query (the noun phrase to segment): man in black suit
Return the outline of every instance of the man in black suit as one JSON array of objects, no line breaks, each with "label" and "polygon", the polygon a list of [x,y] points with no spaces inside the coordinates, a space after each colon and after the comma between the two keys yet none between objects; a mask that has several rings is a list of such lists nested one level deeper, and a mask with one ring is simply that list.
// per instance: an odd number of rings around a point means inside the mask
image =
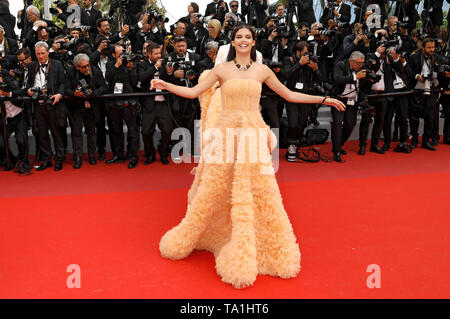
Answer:
[{"label": "man in black suit", "polygon": [[92,6],[92,0],[83,0],[83,2],[84,8],[82,8],[81,13],[81,25],[84,26],[90,26],[94,28],[96,27],[96,21],[101,18],[102,18],[102,15],[100,11],[96,9]]},{"label": "man in black suit", "polygon": [[[156,123],[161,131],[161,142],[159,147],[159,151],[161,162],[165,165],[169,164],[168,156],[169,154],[169,146],[172,129],[172,121],[169,110],[167,96],[161,95],[156,95],[143,98],[142,136],[143,136],[145,154],[146,158],[144,165],[152,163],[155,159],[156,151],[153,144],[153,137],[155,130]],[[163,71],[161,55],[161,49],[159,45],[154,43],[149,43],[146,48],[148,59],[138,65],[138,79],[141,83],[141,87],[144,92],[149,91],[151,80],[161,78],[168,81],[168,75]]]},{"label": "man in black suit", "polygon": [[[422,94],[417,94],[414,104],[424,107],[424,132],[422,138],[422,147],[432,151],[436,151],[431,142],[436,123],[436,118],[438,114],[437,100],[438,94],[430,91],[438,86],[437,73],[440,57],[435,52],[435,43],[434,39],[428,38],[423,40],[421,53],[414,54],[409,57],[405,70],[411,82],[411,88],[424,91]],[[418,142],[418,129],[419,123],[418,119],[411,116],[410,125],[410,129],[413,137],[411,143],[412,148],[416,147]],[[437,144],[433,140],[433,144]]]},{"label": "man in black suit", "polygon": [[96,153],[96,123],[99,115],[96,101],[90,101],[82,98],[100,96],[108,90],[107,85],[100,70],[90,64],[89,56],[82,53],[75,56],[73,63],[74,67],[67,70],[67,75],[65,87],[65,92],[66,96],[78,97],[69,104],[72,139],[73,144],[74,168],[79,169],[82,165],[83,139],[82,131],[84,126],[87,137],[87,144],[89,159],[89,163],[92,165],[96,164],[95,151]]},{"label": "man in black suit", "polygon": [[347,4],[344,3],[344,0],[335,0],[337,6],[331,6],[329,2],[324,9],[320,22],[325,26],[326,26],[329,19],[334,19],[337,24],[341,26],[343,34],[341,35],[344,37],[351,33],[350,21],[351,17],[351,7]]},{"label": "man in black suit", "polygon": [[[397,74],[403,74],[403,68],[399,55],[395,52],[393,48],[389,48],[389,53],[384,43],[377,48],[375,53],[366,54],[367,66],[368,71],[379,76],[380,80],[375,82],[370,79],[370,94],[375,95],[389,93],[394,91],[394,80],[396,80],[394,68]],[[375,117],[372,132],[370,151],[375,153],[384,154],[390,147],[391,138],[387,136],[384,137],[385,144],[381,147],[378,145],[381,133],[384,128],[384,134],[387,135],[392,135],[391,129],[386,128],[384,123],[390,112],[390,118],[389,125],[391,125],[393,111],[389,109],[394,108],[394,97],[375,97],[368,100],[370,106],[375,107]],[[360,151],[357,153],[364,156],[366,147],[371,115],[370,112],[363,112],[360,127]]]},{"label": "man in black suit", "polygon": [[193,47],[192,49],[195,53],[199,54],[201,50],[200,45],[203,41],[203,39],[205,39],[209,38],[209,34],[207,29],[203,27],[203,25],[199,20],[199,14],[193,13],[190,18],[190,22],[191,22],[186,29],[185,34],[186,37],[193,43]]},{"label": "man in black suit", "polygon": [[226,4],[223,0],[213,0],[213,2],[209,3],[207,6],[204,17],[210,17],[214,19],[216,19],[223,23],[225,17],[225,13],[229,11],[228,10]]},{"label": "man in black suit", "polygon": [[[287,87],[293,91],[308,94],[314,94],[313,90],[313,83],[318,83],[320,80],[320,75],[317,63],[309,59],[307,42],[301,41],[296,44],[296,54],[291,63],[285,63],[282,70],[283,76],[287,81]],[[288,160],[288,161],[296,162],[296,148],[301,146],[304,131],[307,126],[308,116],[316,105],[312,104],[303,104],[287,103],[286,107],[288,119],[288,141],[289,147],[286,155]]]},{"label": "man in black suit", "polygon": [[128,25],[123,25],[122,30],[118,33],[111,35],[110,30],[110,25],[108,19],[104,18],[101,18],[96,21],[96,25],[98,33],[95,39],[94,43],[99,43],[102,41],[98,39],[105,39],[110,40],[111,44],[115,44],[116,43],[122,39],[128,34],[130,29]]},{"label": "man in black suit", "polygon": [[[13,101],[4,101],[7,121],[6,130],[7,138],[9,138],[12,133],[14,133],[18,151],[17,157],[12,153],[10,149],[6,150],[4,143],[4,130],[2,121],[0,121],[0,162],[6,159],[6,151],[9,152],[10,165],[5,167],[5,170],[9,171],[15,166],[19,169],[21,173],[28,173],[31,168],[28,156],[29,149],[28,140],[28,133],[27,116],[22,103]],[[23,92],[18,81],[2,70],[0,73],[0,82],[7,83],[9,87],[3,91],[0,88],[0,96],[14,98],[23,94]]]},{"label": "man in black suit", "polygon": [[234,1],[230,1],[229,6],[231,10],[230,12],[233,16],[235,20],[235,22],[246,22],[246,19],[244,15],[238,12],[239,6],[239,1],[237,0],[232,0]]},{"label": "man in black suit", "polygon": [[49,48],[47,43],[41,41],[36,43],[35,49],[37,60],[31,63],[28,68],[28,76],[27,92],[29,96],[33,96],[34,92],[31,88],[43,90],[50,99],[38,99],[37,104],[35,101],[35,113],[38,130],[40,149],[40,156],[43,163],[36,169],[40,171],[52,166],[50,138],[48,132],[49,128],[54,142],[55,154],[55,171],[61,170],[63,166],[63,162],[65,158],[64,151],[64,144],[59,127],[58,122],[65,122],[67,114],[66,107],[61,101],[64,94],[65,72],[62,63],[57,60],[49,59]]},{"label": "man in black suit", "polygon": [[[146,0],[129,0],[126,9],[128,13],[128,16],[130,20],[130,24],[133,25],[137,23],[137,14],[142,11],[142,7],[146,4]],[[111,2],[109,13],[109,17],[113,16],[122,1],[120,0],[116,0]]]},{"label": "man in black suit", "polygon": [[9,38],[16,39],[17,37],[14,30],[16,23],[16,17],[10,13],[9,6],[10,5],[6,2],[0,2],[0,21],[4,28],[5,36]]},{"label": "man in black suit", "polygon": [[334,94],[337,98],[347,105],[345,112],[334,111],[334,108],[331,109],[332,119],[331,135],[332,143],[332,150],[334,154],[333,161],[342,162],[341,156],[347,153],[341,148],[350,136],[356,123],[357,112],[358,108],[358,103],[361,98],[361,94],[365,89],[366,70],[362,69],[365,62],[365,58],[364,54],[358,51],[354,51],[348,60],[342,60],[336,63],[334,70],[335,89]]},{"label": "man in black suit", "polygon": [[4,28],[1,24],[0,26],[0,63],[4,60],[9,61],[13,63],[17,62],[16,52],[18,49],[17,41],[13,39],[5,37],[5,33]]},{"label": "man in black suit", "polygon": [[[105,106],[110,113],[112,128],[112,136],[114,143],[113,157],[105,163],[109,164],[117,163],[125,161],[124,150],[123,121],[127,126],[127,140],[129,144],[127,156],[130,160],[128,166],[131,169],[136,167],[138,163],[138,156],[139,134],[137,129],[136,116],[137,101],[132,98],[122,98],[106,102]],[[119,45],[113,45],[114,51],[112,55],[114,59],[108,62],[106,74],[106,79],[111,93],[117,94],[128,93],[133,93],[137,83],[137,79],[136,68],[133,67],[133,63],[128,60],[125,65],[123,55],[124,48]]]},{"label": "man in black suit", "polygon": [[[174,50],[164,62],[165,68],[162,73],[167,72],[170,82],[176,85],[189,87],[193,87],[197,84],[199,73],[198,63],[200,59],[200,56],[194,53],[187,52],[187,43],[185,37],[176,37]],[[181,127],[186,128],[191,132],[192,142],[194,137],[194,120],[199,119],[200,111],[198,99],[191,100],[175,96],[171,107],[174,123],[173,122],[175,128]],[[191,143],[192,148],[195,146]],[[174,63],[175,61],[175,65],[169,65]],[[190,69],[190,73],[186,71]]]},{"label": "man in black suit", "polygon": [[155,19],[153,18],[149,21],[150,15],[147,13],[143,13],[140,18],[141,18],[138,24],[139,30],[131,36],[132,48],[134,53],[141,51],[145,42],[150,41],[158,44],[163,46],[164,40],[162,34],[157,27]]},{"label": "man in black suit", "polygon": [[241,12],[246,18],[247,23],[255,27],[259,28],[264,27],[264,23],[267,16],[266,11],[268,7],[268,3],[267,0],[241,0]]}]

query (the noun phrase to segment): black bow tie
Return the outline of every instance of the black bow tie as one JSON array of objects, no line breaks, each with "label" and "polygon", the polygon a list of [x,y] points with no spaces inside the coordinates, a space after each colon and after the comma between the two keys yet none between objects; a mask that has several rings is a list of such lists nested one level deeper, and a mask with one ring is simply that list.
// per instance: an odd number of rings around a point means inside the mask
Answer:
[{"label": "black bow tie", "polygon": [[185,61],[185,57],[178,57],[177,60],[180,61]]},{"label": "black bow tie", "polygon": [[40,67],[43,68],[47,68],[48,64],[41,64]]}]

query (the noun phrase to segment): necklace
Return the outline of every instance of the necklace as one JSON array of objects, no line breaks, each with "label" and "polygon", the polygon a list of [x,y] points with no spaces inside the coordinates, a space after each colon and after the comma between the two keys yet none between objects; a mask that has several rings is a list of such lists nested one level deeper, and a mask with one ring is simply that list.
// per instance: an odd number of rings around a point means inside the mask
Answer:
[{"label": "necklace", "polygon": [[236,66],[239,70],[247,71],[249,69],[253,62],[254,61],[250,60],[249,64],[245,65],[247,66],[242,66],[238,63],[237,62],[235,58],[234,60],[233,60]]}]

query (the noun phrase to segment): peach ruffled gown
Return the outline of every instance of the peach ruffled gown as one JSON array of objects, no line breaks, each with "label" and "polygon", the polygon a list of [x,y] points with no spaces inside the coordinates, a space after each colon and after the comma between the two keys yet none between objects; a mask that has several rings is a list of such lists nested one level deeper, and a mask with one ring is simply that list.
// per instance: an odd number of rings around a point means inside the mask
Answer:
[{"label": "peach ruffled gown", "polygon": [[[194,249],[210,251],[214,254],[217,272],[224,282],[230,283],[237,288],[244,288],[253,284],[258,274],[277,276],[284,278],[293,278],[300,272],[300,251],[290,222],[283,205],[281,196],[272,166],[270,152],[276,145],[275,137],[263,120],[260,111],[261,82],[251,79],[233,79],[226,82],[218,89],[218,83],[199,97],[202,110],[202,130],[213,132],[213,138],[202,137],[202,159],[195,170],[195,177],[188,194],[188,205],[186,214],[179,224],[170,230],[162,237],[159,247],[162,256],[174,260],[187,257]],[[245,143],[246,147],[238,147],[244,137],[234,136],[234,143],[226,142],[227,129],[249,129],[250,134],[257,131],[258,143]],[[258,161],[250,157],[258,153]],[[222,139],[217,133],[222,133]],[[205,77],[203,73],[200,81]],[[206,160],[207,157],[215,160]]]}]

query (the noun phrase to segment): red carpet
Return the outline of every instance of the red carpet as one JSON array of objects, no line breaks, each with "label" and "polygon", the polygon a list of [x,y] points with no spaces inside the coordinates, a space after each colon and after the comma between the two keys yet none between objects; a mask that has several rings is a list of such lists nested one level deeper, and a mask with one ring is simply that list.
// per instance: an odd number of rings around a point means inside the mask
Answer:
[{"label": "red carpet", "polygon": [[[450,200],[450,145],[439,145],[437,153],[417,148],[412,154],[398,154],[391,151],[384,155],[369,153],[363,157],[356,154],[357,146],[353,141],[347,148],[346,163],[291,164],[282,159],[277,177],[286,207],[299,242],[302,255],[302,269],[298,278],[286,280],[267,276],[258,276],[254,286],[243,290],[237,290],[222,282],[216,273],[212,253],[196,252],[184,260],[172,261],[161,258],[158,249],[159,240],[165,231],[177,224],[185,214],[187,190],[193,178],[189,173],[194,164],[164,166],[158,162],[145,167],[141,161],[136,169],[128,170],[124,164],[90,166],[86,161],[80,170],[73,170],[70,159],[60,173],[50,169],[22,178],[13,173],[0,171],[0,298],[450,298],[450,274]],[[66,267],[75,263],[81,267],[81,289],[68,289]],[[369,274],[366,270],[371,263],[381,267],[381,288],[369,289],[365,283]],[[329,151],[329,145],[325,145],[322,150]]]}]

